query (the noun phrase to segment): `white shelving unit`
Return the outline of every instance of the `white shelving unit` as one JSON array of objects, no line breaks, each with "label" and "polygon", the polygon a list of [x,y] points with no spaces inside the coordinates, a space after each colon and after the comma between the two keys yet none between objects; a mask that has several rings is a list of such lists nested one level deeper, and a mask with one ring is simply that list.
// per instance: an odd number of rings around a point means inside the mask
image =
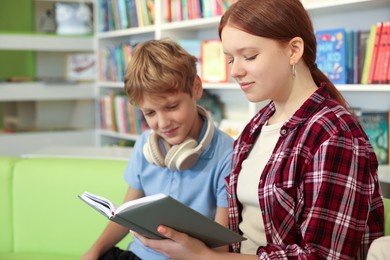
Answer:
[{"label": "white shelving unit", "polygon": [[[364,29],[368,30],[372,24],[382,20],[390,20],[390,0],[327,0],[320,1],[309,0],[303,1],[313,20],[314,27],[318,29],[342,27],[350,29]],[[106,45],[119,43],[124,41],[137,42],[149,39],[159,39],[168,37],[175,40],[188,39],[198,39],[198,40],[218,38],[217,29],[220,17],[190,20],[181,22],[164,23],[163,16],[162,5],[164,0],[155,0],[156,24],[152,26],[114,31],[97,33],[98,48]],[[234,82],[225,84],[204,84],[204,88],[208,90],[213,94],[217,94],[225,105],[225,116],[230,119],[246,121],[256,113],[261,105],[248,102],[245,96]],[[390,85],[371,85],[367,86],[359,85],[343,85],[338,87],[346,97],[348,101],[351,105],[372,109],[390,109]],[[98,136],[98,143],[102,145],[115,141],[115,139],[133,139],[134,137],[107,131],[99,131]],[[123,90],[123,82],[98,82],[98,89],[99,94],[111,91],[118,92]],[[376,102],[369,102],[371,100]]]},{"label": "white shelving unit", "polygon": [[[303,2],[313,21],[315,29],[322,29],[342,27],[353,30],[361,29],[369,30],[371,25],[379,21],[390,20],[390,0],[307,0]],[[175,40],[188,39],[218,39],[217,29],[220,17],[192,20],[180,22],[164,23],[162,5],[164,0],[155,0],[156,23],[152,26],[97,33],[97,43],[98,47],[125,41],[138,42],[149,39],[159,39],[168,37]],[[246,121],[254,115],[262,105],[248,102],[244,94],[235,82],[224,84],[215,84],[205,83],[204,88],[217,95],[225,105],[225,116],[230,119]],[[352,85],[337,85],[351,106],[369,109],[383,110],[390,109],[390,85]],[[121,134],[109,131],[98,130],[98,145],[104,145],[117,142],[117,140],[134,140],[138,136]],[[98,95],[111,91],[118,92],[125,90],[123,82],[98,82]],[[389,167],[381,165],[380,169],[382,178],[387,178]]]},{"label": "white shelving unit", "polygon": [[[0,132],[0,155],[21,155],[48,146],[96,145],[95,113],[96,88],[95,82],[85,83],[69,83],[62,81],[44,81],[16,83],[6,82],[0,83],[0,104],[3,108],[4,120],[10,120],[20,127],[27,130],[14,133]],[[0,38],[0,50],[34,51],[36,59],[36,78],[65,78],[65,61],[67,53],[95,53],[95,38],[91,36],[65,36],[39,33],[35,34],[1,33]],[[57,1],[49,0],[36,0],[37,6],[45,6],[52,5]],[[90,0],[89,4],[95,2]]]}]

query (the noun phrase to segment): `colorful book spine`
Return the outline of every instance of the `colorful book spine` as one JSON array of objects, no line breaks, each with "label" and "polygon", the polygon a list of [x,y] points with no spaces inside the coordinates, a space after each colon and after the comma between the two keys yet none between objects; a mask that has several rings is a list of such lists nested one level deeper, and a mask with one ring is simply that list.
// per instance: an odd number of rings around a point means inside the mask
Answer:
[{"label": "colorful book spine", "polygon": [[372,59],[369,73],[368,82],[369,84],[373,84],[374,83],[375,75],[376,77],[375,72],[377,67],[377,63],[378,53],[380,41],[382,30],[383,27],[382,22],[378,22],[380,23],[377,23],[376,35],[375,37],[373,51],[371,59]]},{"label": "colorful book spine", "polygon": [[374,51],[375,40],[376,36],[377,27],[376,23],[371,26],[369,37],[367,42],[366,49],[365,58],[363,68],[361,82],[361,84],[368,84],[369,82],[369,76],[373,59],[372,58]]}]

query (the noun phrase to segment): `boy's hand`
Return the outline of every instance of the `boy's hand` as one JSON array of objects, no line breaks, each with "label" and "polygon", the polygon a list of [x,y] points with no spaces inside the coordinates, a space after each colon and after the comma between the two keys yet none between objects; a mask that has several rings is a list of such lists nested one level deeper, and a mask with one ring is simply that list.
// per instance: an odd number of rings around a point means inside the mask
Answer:
[{"label": "boy's hand", "polygon": [[213,259],[206,256],[211,256],[213,251],[207,247],[204,243],[199,240],[195,239],[184,233],[179,232],[173,229],[163,226],[159,226],[157,230],[158,232],[169,239],[157,240],[147,238],[133,231],[130,231],[133,235],[139,239],[145,246],[157,251],[165,255],[171,259],[203,259]]}]

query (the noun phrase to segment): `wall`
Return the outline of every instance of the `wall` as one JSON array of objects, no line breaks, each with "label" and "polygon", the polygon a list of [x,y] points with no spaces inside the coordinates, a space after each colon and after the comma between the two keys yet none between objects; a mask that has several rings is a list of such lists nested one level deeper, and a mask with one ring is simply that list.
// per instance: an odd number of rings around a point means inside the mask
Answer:
[{"label": "wall", "polygon": [[[1,0],[0,17],[0,33],[31,33],[34,31],[33,2],[32,0]],[[2,50],[0,53],[0,80],[17,76],[26,76],[35,77],[35,53],[31,51],[26,51]]]}]

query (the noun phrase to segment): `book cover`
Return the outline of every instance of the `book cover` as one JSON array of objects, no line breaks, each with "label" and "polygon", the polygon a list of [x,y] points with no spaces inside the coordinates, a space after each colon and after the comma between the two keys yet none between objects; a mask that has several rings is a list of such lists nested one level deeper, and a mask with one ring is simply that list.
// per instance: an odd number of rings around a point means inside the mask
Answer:
[{"label": "book cover", "polygon": [[204,82],[212,82],[216,83],[223,82],[228,82],[228,64],[227,59],[224,53],[223,54],[223,49],[222,44],[220,40],[205,40],[202,42],[201,51],[202,63],[201,67],[202,71],[201,76]]},{"label": "book cover", "polygon": [[359,113],[358,118],[360,122],[363,129],[367,135],[373,147],[378,159],[379,164],[389,164],[389,111],[364,111],[364,110]]},{"label": "book cover", "polygon": [[336,28],[338,29],[320,30],[316,32],[317,46],[316,60],[318,68],[335,84],[345,84],[347,81],[346,54],[346,30],[342,28]]},{"label": "book cover", "polygon": [[162,235],[157,232],[158,225],[164,225],[185,233],[202,241],[211,248],[222,246],[228,244],[245,240],[245,238],[212,220],[169,196],[162,194],[157,194],[130,201],[118,206],[103,197],[92,194],[86,191],[78,197],[110,220],[126,227],[144,236],[154,239],[165,239]]}]

